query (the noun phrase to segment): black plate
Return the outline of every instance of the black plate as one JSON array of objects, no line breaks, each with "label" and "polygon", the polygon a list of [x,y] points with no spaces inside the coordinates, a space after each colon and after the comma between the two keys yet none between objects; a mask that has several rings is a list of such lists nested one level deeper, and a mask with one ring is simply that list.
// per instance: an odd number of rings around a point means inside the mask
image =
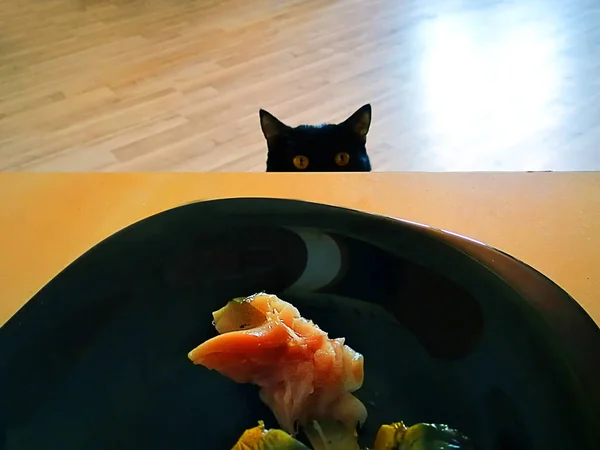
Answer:
[{"label": "black plate", "polygon": [[0,331],[0,425],[5,449],[43,449],[80,450],[134,449],[229,450],[241,432],[261,419],[275,426],[270,412],[259,401],[255,387],[236,384],[187,360],[188,351],[214,334],[210,313],[232,298],[262,291],[279,294],[335,337],[346,336],[348,344],[365,355],[365,384],[358,394],[370,411],[361,439],[371,443],[379,424],[393,421],[446,423],[470,435],[481,450],[531,450],[598,449],[600,398],[600,333],[596,325],[570,296],[537,271],[507,255],[475,241],[416,224],[323,205],[290,200],[262,199],[228,199],[192,204],[169,210],[131,225],[89,250],[44,287]]}]

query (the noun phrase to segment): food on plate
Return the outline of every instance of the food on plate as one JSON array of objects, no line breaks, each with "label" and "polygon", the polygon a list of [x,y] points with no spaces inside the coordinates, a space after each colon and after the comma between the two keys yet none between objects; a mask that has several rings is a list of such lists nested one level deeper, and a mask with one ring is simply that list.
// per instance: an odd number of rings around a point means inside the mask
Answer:
[{"label": "food on plate", "polygon": [[259,424],[256,427],[246,430],[232,449],[233,450],[310,450],[305,445],[298,441],[282,430],[272,429],[266,429],[263,422],[259,420]]},{"label": "food on plate", "polygon": [[[384,425],[378,430],[373,450],[471,450],[470,441],[461,433],[446,426],[421,423],[408,427],[402,422],[398,422],[388,425]],[[261,421],[258,426],[245,431],[232,450],[310,450],[306,446],[283,431],[274,429],[267,430]],[[327,442],[322,442],[323,447],[314,447],[328,449]],[[344,447],[341,443],[337,448],[343,449],[353,447]]]},{"label": "food on plate", "polygon": [[252,383],[260,386],[260,397],[272,410],[281,428],[293,437],[301,427],[315,450],[358,450],[356,428],[364,423],[368,413],[362,402],[352,394],[362,386],[364,375],[363,356],[346,345],[344,338],[329,339],[328,334],[311,321],[301,317],[297,308],[273,295],[259,293],[249,297],[234,299],[221,309],[213,313],[214,323],[219,335],[203,343],[191,351],[188,356],[195,363],[217,371],[223,375],[239,383]]},{"label": "food on plate", "polygon": [[450,428],[445,425],[428,424],[422,423],[408,427],[402,422],[398,422],[390,425],[384,425],[379,429],[374,446],[374,450],[467,450],[472,448],[469,439],[458,431]]},{"label": "food on plate", "polygon": [[[314,450],[359,450],[357,430],[367,419],[367,411],[362,402],[352,394],[362,386],[364,375],[364,357],[346,345],[344,338],[329,339],[328,334],[311,321],[302,317],[297,308],[274,295],[259,293],[248,297],[234,299],[213,313],[213,323],[219,334],[193,349],[188,356],[194,363],[216,371],[239,383],[251,383],[260,386],[260,398],[273,412],[282,429],[266,429],[263,422],[244,432],[232,450],[310,450],[294,437],[301,428]],[[407,427],[402,421],[380,427],[372,450],[471,450],[469,439],[449,426],[422,423]]]}]

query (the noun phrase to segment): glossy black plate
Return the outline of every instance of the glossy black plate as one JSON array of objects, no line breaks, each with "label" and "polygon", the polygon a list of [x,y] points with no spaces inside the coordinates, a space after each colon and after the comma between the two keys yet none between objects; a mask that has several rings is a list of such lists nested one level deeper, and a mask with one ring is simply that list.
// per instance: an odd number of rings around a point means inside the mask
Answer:
[{"label": "glossy black plate", "polygon": [[380,424],[393,421],[447,423],[472,437],[478,448],[488,450],[531,450],[598,449],[600,398],[600,330],[571,297],[539,272],[507,255],[475,241],[416,224],[323,205],[290,200],[248,198],[202,202],[175,208],[131,225],[92,248],[54,278],[0,330],[0,427],[4,449],[43,449],[80,450],[134,449],[229,450],[241,432],[261,419],[275,426],[270,412],[259,401],[255,387],[236,384],[187,360],[188,351],[215,333],[210,314],[231,298],[261,291],[275,293],[297,305],[304,316],[313,319],[333,337],[346,336],[348,344],[365,355],[365,384],[358,394],[370,411],[360,438],[369,443]]}]

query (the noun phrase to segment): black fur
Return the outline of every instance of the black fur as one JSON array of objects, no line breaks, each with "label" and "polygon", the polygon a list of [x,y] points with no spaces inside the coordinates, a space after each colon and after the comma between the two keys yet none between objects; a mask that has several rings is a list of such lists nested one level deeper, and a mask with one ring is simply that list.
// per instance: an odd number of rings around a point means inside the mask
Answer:
[{"label": "black fur", "polygon": [[[283,123],[266,111],[261,109],[259,114],[262,131],[267,141],[268,151],[266,172],[371,172],[371,166],[366,147],[366,138],[371,122],[371,104],[366,104],[359,109],[344,122],[337,124],[326,124],[317,126],[309,125],[302,125],[294,128]],[[294,163],[294,157],[299,166],[307,165],[303,168],[298,168]]]}]

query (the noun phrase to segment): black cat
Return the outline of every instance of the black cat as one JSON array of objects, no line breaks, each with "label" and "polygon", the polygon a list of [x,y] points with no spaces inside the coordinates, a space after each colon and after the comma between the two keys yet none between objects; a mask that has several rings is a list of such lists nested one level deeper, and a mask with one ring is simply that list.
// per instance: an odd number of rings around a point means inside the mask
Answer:
[{"label": "black cat", "polygon": [[259,113],[262,131],[267,141],[268,151],[266,172],[371,172],[371,166],[366,147],[366,138],[371,122],[371,104],[366,104],[359,109],[346,120],[338,124],[325,124],[317,126],[303,125],[294,128],[283,123],[266,111],[261,109]]}]

